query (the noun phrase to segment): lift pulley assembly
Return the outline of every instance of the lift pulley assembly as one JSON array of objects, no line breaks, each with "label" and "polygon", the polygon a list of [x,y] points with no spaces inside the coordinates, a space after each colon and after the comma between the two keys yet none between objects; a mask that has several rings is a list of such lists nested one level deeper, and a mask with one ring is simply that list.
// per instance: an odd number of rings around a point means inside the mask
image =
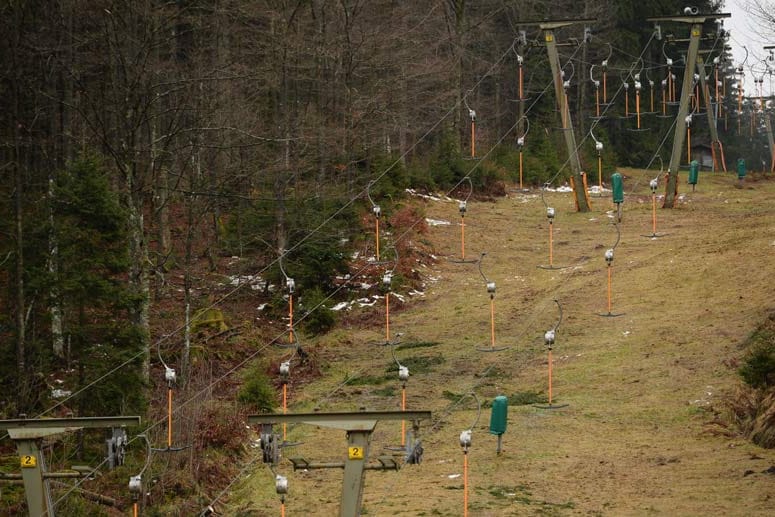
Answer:
[{"label": "lift pulley assembly", "polygon": [[464,200],[460,200],[458,206],[461,219],[461,259],[450,259],[450,262],[463,264],[468,263],[476,263],[477,259],[466,259],[465,249],[465,216],[467,212],[467,203],[473,191],[473,185],[469,176],[465,176],[465,179],[468,183],[469,188],[467,196]]},{"label": "lift pulley assembly", "polygon": [[470,392],[469,395],[477,402],[477,414],[473,423],[469,428],[463,430],[459,436],[459,443],[463,451],[463,479],[464,485],[463,489],[464,503],[463,513],[464,517],[468,517],[468,451],[472,444],[472,433],[478,422],[481,414],[481,402],[474,392]]},{"label": "lift pulley assembly", "polygon": [[611,309],[612,305],[612,267],[615,249],[619,243],[621,235],[618,224],[613,224],[617,232],[617,238],[615,243],[612,248],[606,250],[604,256],[607,266],[607,313],[599,313],[598,315],[606,317],[615,317],[623,315],[623,313],[612,313]]},{"label": "lift pulley assembly", "polygon": [[544,198],[544,192],[548,186],[546,183],[541,190],[541,199],[544,205],[549,225],[549,265],[539,265],[538,268],[551,270],[558,269],[564,269],[568,266],[555,266],[553,263],[553,225],[556,214],[554,207],[549,207]]},{"label": "lift pulley assembly", "polygon": [[554,301],[558,308],[559,312],[559,317],[557,323],[550,329],[544,333],[544,342],[548,352],[548,405],[534,405],[534,407],[541,409],[557,409],[567,407],[569,404],[560,404],[562,405],[553,404],[553,358],[552,353],[555,342],[557,332],[562,321],[563,314],[562,307],[558,300],[556,298]]},{"label": "lift pulley assembly", "polygon": [[375,180],[371,180],[368,184],[366,192],[369,201],[372,207],[372,214],[374,215],[375,223],[375,263],[380,264],[380,229],[381,207],[375,203],[370,194],[371,187],[375,184]]},{"label": "lift pulley assembly", "polygon": [[288,327],[289,331],[289,346],[293,347],[297,346],[294,343],[295,339],[294,330],[294,304],[293,304],[295,288],[295,281],[286,272],[283,266],[283,259],[287,252],[288,251],[283,250],[280,255],[278,261],[280,269],[285,281],[286,288],[288,292],[289,308],[289,323]]},{"label": "lift pulley assembly", "polygon": [[489,280],[483,272],[482,265],[483,258],[486,256],[486,252],[482,252],[479,261],[479,271],[485,283],[486,289],[490,299],[490,347],[477,347],[477,350],[484,352],[493,352],[505,350],[507,347],[496,348],[495,343],[495,322],[494,301],[496,290],[496,285],[494,281]]}]

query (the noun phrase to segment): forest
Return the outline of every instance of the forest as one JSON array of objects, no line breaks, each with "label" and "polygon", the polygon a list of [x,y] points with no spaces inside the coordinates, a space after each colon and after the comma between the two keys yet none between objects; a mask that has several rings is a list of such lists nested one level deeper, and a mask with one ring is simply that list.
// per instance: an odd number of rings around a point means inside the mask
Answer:
[{"label": "forest", "polygon": [[[593,139],[582,140],[595,122],[594,137],[603,144],[604,183],[618,166],[659,168],[654,153],[667,164],[669,147],[661,146],[674,120],[654,116],[663,100],[668,55],[680,82],[687,27],[683,24],[664,24],[658,40],[649,17],[681,14],[686,2],[618,0],[440,0],[425,2],[390,0],[98,0],[9,0],[0,5],[0,23],[6,36],[0,42],[0,170],[4,171],[0,225],[0,416],[148,414],[162,396],[165,363],[176,364],[178,381],[183,387],[216,368],[239,364],[238,357],[203,353],[202,336],[228,332],[218,305],[233,291],[212,291],[204,278],[224,274],[223,263],[238,260],[240,272],[231,284],[244,304],[266,303],[271,317],[260,324],[265,337],[283,330],[287,299],[278,288],[292,271],[303,307],[317,307],[336,292],[330,304],[349,298],[337,288],[363,250],[372,248],[373,204],[382,206],[385,231],[402,232],[424,217],[405,203],[406,189],[428,193],[455,189],[477,159],[471,178],[476,198],[503,196],[506,183],[516,182],[524,144],[524,181],[529,187],[564,184],[569,177],[550,71],[538,21],[562,18],[592,19],[556,30],[567,89],[582,165],[596,184],[597,153]],[[752,114],[740,131],[734,118],[719,126],[729,167],[741,155],[754,167],[768,159],[765,139]],[[650,131],[631,132],[633,121],[621,95],[597,124],[594,82],[606,61],[609,93],[632,87],[637,73],[644,88],[639,103]],[[738,101],[728,42],[713,20],[707,21],[702,46],[727,87],[722,104],[732,113]],[[306,314],[298,329],[309,338],[337,326],[332,311]],[[723,13],[723,1],[693,2],[703,13]],[[711,144],[704,122],[691,129],[694,142]],[[402,262],[419,251],[399,247]]]}]

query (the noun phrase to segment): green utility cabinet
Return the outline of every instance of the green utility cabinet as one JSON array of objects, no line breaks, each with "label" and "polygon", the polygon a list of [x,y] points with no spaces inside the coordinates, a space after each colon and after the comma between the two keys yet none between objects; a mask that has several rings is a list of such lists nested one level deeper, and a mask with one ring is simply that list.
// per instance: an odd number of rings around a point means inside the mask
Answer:
[{"label": "green utility cabinet", "polygon": [[743,179],[745,178],[746,174],[746,166],[745,161],[742,157],[737,160],[737,171],[738,179],[742,180]]},{"label": "green utility cabinet", "polygon": [[690,163],[688,179],[688,184],[692,185],[696,185],[698,183],[699,169],[699,162],[696,160],[692,160]]},{"label": "green utility cabinet", "polygon": [[617,204],[623,203],[624,199],[623,183],[623,179],[621,174],[617,172],[612,174],[611,179],[613,202]]},{"label": "green utility cabinet", "polygon": [[508,406],[507,397],[502,395],[496,397],[493,401],[491,413],[489,432],[495,435],[500,435],[505,433],[507,428]]}]

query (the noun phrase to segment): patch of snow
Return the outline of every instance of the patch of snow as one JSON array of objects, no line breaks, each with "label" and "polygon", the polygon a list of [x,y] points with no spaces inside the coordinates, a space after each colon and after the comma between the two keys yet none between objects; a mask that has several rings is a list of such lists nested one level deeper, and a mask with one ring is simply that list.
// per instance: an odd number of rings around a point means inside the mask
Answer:
[{"label": "patch of snow", "polygon": [[446,196],[442,197],[424,194],[420,193],[413,189],[405,189],[405,192],[413,196],[423,198],[421,199],[426,199],[439,202],[442,201],[452,201],[451,197]]},{"label": "patch of snow", "polygon": [[367,290],[371,288],[372,286],[373,285],[363,282],[361,282],[359,286],[362,289]]},{"label": "patch of snow", "polygon": [[268,305],[268,303],[261,303],[257,308],[258,311],[263,311]]},{"label": "patch of snow", "polygon": [[424,297],[425,295],[425,293],[421,291],[415,290],[411,290],[413,291],[409,291],[408,295],[411,296],[419,296]]},{"label": "patch of snow", "polygon": [[450,479],[456,479],[462,476],[460,475],[462,474],[451,474],[447,476]]},{"label": "patch of snow", "polygon": [[555,189],[550,187],[545,189],[546,192],[554,192],[565,193],[572,192],[572,188],[568,185],[565,185],[558,187]]},{"label": "patch of snow", "polygon": [[626,337],[627,336],[632,332],[630,331],[625,331],[621,334]]},{"label": "patch of snow", "polygon": [[405,302],[405,298],[404,296],[394,292],[395,293],[392,293],[394,297],[398,299],[399,301],[404,302]]},{"label": "patch of snow", "polygon": [[425,220],[428,225],[433,226],[448,226],[452,224],[449,221],[432,219],[430,218],[426,218]]},{"label": "patch of snow", "polygon": [[[233,275],[228,277],[230,285],[237,287],[248,284],[253,290],[259,290],[267,287],[267,282],[261,277],[257,275]],[[267,288],[271,291],[275,288],[270,284]]]},{"label": "patch of snow", "polygon": [[330,309],[333,311],[340,311],[344,309],[349,309],[352,305],[348,302],[339,302]]},{"label": "patch of snow", "polygon": [[604,187],[596,186],[598,185],[594,185],[590,187],[589,186],[588,192],[594,194],[601,194],[607,192],[611,192],[611,190]]},{"label": "patch of snow", "polygon": [[54,398],[63,398],[68,397],[72,395],[72,391],[59,389],[57,388],[58,389],[53,389],[51,392],[51,397]]}]

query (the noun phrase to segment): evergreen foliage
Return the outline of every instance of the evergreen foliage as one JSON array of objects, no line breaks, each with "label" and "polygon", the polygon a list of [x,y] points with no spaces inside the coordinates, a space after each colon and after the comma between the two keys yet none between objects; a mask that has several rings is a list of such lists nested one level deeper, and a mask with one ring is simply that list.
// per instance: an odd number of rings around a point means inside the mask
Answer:
[{"label": "evergreen foliage", "polygon": [[126,290],[126,275],[129,265],[126,241],[127,237],[126,215],[109,183],[105,168],[93,157],[83,157],[73,162],[58,177],[53,193],[52,214],[53,226],[52,233],[57,244],[57,251],[52,258],[57,263],[56,274],[47,278],[46,283],[59,294],[59,300],[52,302],[61,304],[64,316],[64,333],[70,346],[69,357],[77,369],[78,389],[103,376],[118,365],[125,365],[101,380],[101,389],[76,398],[80,415],[116,414],[141,411],[144,406],[144,386],[139,374],[139,330],[128,323],[127,312],[136,301]]},{"label": "evergreen foliage", "polygon": [[755,331],[748,340],[746,354],[743,359],[743,363],[739,369],[739,373],[745,384],[753,388],[762,389],[775,387],[775,331],[770,319],[770,325],[764,325]]},{"label": "evergreen foliage", "polygon": [[277,405],[276,401],[277,397],[276,391],[272,386],[268,377],[265,371],[266,369],[265,365],[259,362],[246,369],[243,376],[243,383],[237,396],[238,401],[249,406],[253,409],[259,412],[271,412]]}]

